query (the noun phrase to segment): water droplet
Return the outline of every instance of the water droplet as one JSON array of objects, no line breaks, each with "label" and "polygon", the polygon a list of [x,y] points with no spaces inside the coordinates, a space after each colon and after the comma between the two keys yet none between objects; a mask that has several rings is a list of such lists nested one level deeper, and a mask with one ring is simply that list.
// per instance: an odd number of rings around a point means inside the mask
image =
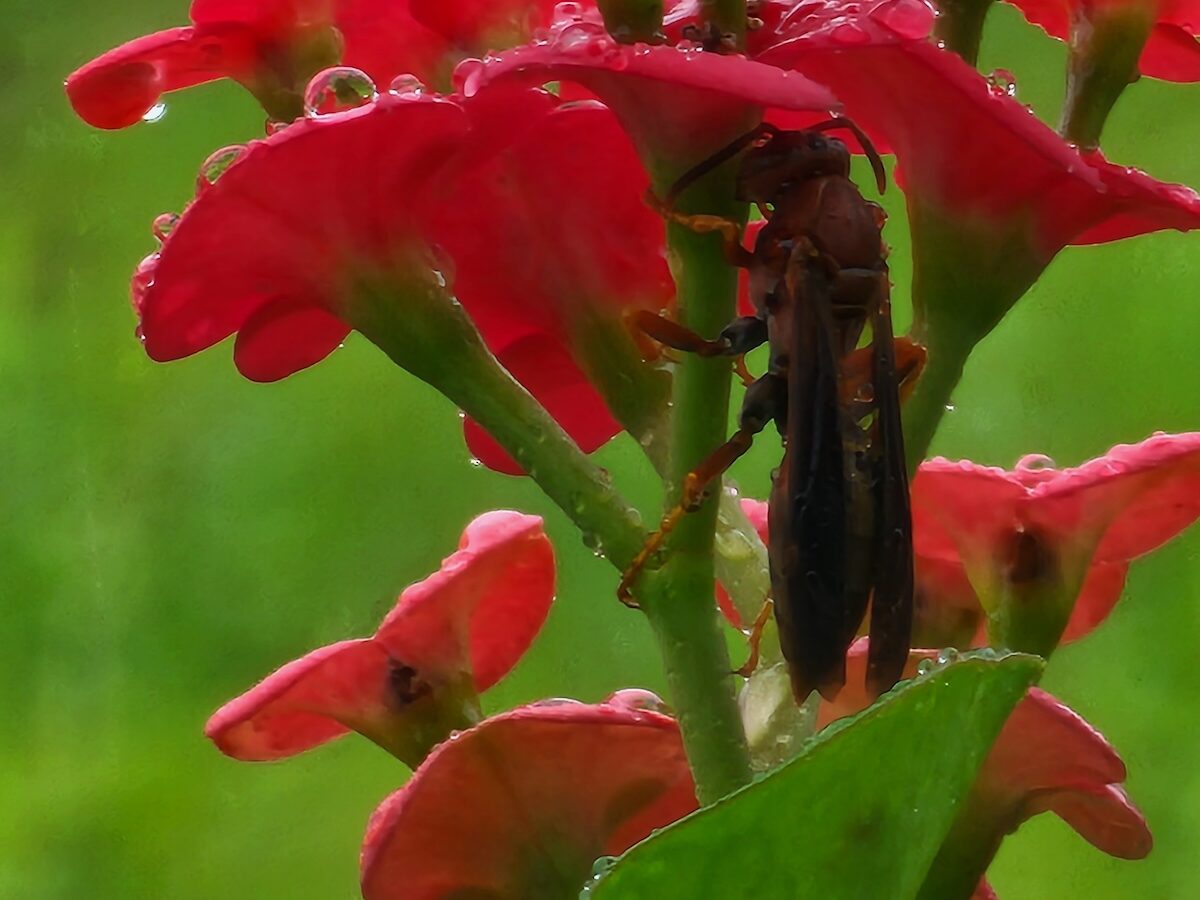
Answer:
[{"label": "water droplet", "polygon": [[953,647],[945,647],[938,653],[937,660],[937,665],[946,665],[955,662],[959,657],[959,651]]},{"label": "water droplet", "polygon": [[648,690],[631,688],[621,690],[614,693],[604,702],[608,705],[627,710],[640,710],[656,712],[665,714],[669,713],[669,708],[658,695]]},{"label": "water droplet", "polygon": [[167,107],[164,102],[160,101],[151,106],[142,116],[142,121],[146,123],[153,124],[161,121],[167,111]]},{"label": "water droplet", "polygon": [[936,662],[932,659],[927,658],[920,661],[917,668],[918,675],[929,675],[936,667]]},{"label": "water droplet", "polygon": [[198,192],[202,191],[218,181],[242,156],[246,150],[245,145],[229,145],[213,152],[201,165],[197,179],[196,187]]},{"label": "water droplet", "polygon": [[1017,90],[1017,85],[1015,77],[1010,71],[1002,68],[996,68],[987,77],[990,93],[995,96],[1002,96],[1015,97]]},{"label": "water droplet", "polygon": [[474,468],[479,468],[483,466],[483,464],[481,460],[475,457],[471,457],[469,460],[469,465]]},{"label": "water droplet", "polygon": [[869,15],[899,36],[908,39],[918,39],[926,37],[930,32],[935,16],[934,10],[922,0],[889,0],[871,9]]},{"label": "water droplet", "polygon": [[580,701],[569,698],[554,697],[539,700],[529,704],[528,707],[533,708],[549,708],[584,705]]},{"label": "water droplet", "polygon": [[264,126],[265,135],[270,136],[276,134],[286,129],[292,123],[271,119],[266,119]]},{"label": "water droplet", "polygon": [[1043,471],[1052,470],[1057,468],[1055,461],[1052,457],[1044,454],[1029,454],[1020,458],[1016,465],[1016,469],[1023,471]]},{"label": "water droplet", "polygon": [[316,74],[309,82],[305,92],[304,107],[306,116],[315,117],[354,109],[376,100],[377,94],[374,83],[368,75],[360,69],[344,66],[339,66],[326,69]]},{"label": "water droplet", "polygon": [[[140,315],[143,305],[146,292],[153,285],[156,267],[159,259],[159,255],[157,251],[148,255],[139,262],[131,279],[130,287],[132,304],[136,313]],[[139,339],[144,340],[144,336],[139,335]]]},{"label": "water droplet", "polygon": [[165,241],[179,221],[180,217],[178,214],[166,212],[156,217],[153,221],[152,228],[152,232],[155,238],[161,243]]},{"label": "water droplet", "polygon": [[424,94],[425,84],[413,74],[402,74],[395,77],[390,84],[388,90],[390,94],[405,97],[419,97]]},{"label": "water droplet", "polygon": [[614,856],[600,856],[594,861],[592,871],[592,878],[597,879],[608,873],[618,861],[618,858]]},{"label": "water droplet", "polygon": [[466,412],[461,409],[457,409],[457,415],[460,420],[465,420],[467,416]]},{"label": "water droplet", "polygon": [[577,2],[560,2],[555,5],[553,12],[552,21],[556,23],[567,23],[579,21],[583,20],[583,12],[582,5]]},{"label": "water droplet", "polygon": [[619,50],[616,44],[599,25],[583,22],[577,22],[566,27],[558,32],[555,41],[555,46],[559,51],[576,55],[584,55],[602,57],[610,53],[615,49]]},{"label": "water droplet", "polygon": [[465,96],[471,96],[478,90],[486,65],[481,59],[468,58],[459,63],[453,70],[451,80],[454,91]]},{"label": "water droplet", "polygon": [[870,41],[870,36],[856,24],[848,21],[844,21],[835,25],[830,32],[830,37],[836,42],[845,45],[860,45]]},{"label": "water droplet", "polygon": [[956,407],[953,403],[949,403],[944,405],[945,412],[952,413],[956,411]]}]

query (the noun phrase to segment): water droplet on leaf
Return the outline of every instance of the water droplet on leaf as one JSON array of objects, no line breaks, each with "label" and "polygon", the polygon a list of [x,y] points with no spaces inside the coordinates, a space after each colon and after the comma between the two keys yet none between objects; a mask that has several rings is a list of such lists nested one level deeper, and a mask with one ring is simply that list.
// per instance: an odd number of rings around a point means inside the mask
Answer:
[{"label": "water droplet on leaf", "polygon": [[315,117],[342,112],[360,107],[375,100],[377,95],[374,83],[368,75],[360,69],[344,66],[327,68],[316,74],[309,82],[305,92],[304,107],[306,116]]},{"label": "water droplet on leaf", "polygon": [[918,665],[917,670],[918,675],[927,675],[933,671],[936,667],[936,662],[932,659],[922,659]]},{"label": "water droplet on leaf", "polygon": [[938,653],[937,660],[937,665],[946,665],[956,661],[959,657],[959,652],[956,648],[950,647],[945,647]]}]

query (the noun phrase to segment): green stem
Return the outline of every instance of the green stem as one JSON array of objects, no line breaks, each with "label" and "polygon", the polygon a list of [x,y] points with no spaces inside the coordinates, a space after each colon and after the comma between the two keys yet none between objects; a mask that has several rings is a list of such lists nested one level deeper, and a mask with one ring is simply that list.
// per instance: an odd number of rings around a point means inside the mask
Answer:
[{"label": "green stem", "polygon": [[361,283],[346,314],[349,321],[399,365],[437,389],[481,424],[580,529],[587,543],[607,558],[619,570],[625,570],[647,539],[638,514],[611,485],[606,474],[594,465],[538,402],[497,362],[460,305],[435,285],[392,278]]},{"label": "green stem", "polygon": [[[718,483],[700,509],[682,518],[667,539],[664,568],[645,580],[638,596],[658,638],[670,690],[701,803],[710,804],[751,780],[750,758],[736,698],[732,667],[714,603],[714,533],[717,517]],[[689,353],[680,364],[674,378],[669,503],[676,502],[685,477],[727,437],[731,371],[727,359],[705,359]],[[720,238],[671,224],[667,231],[676,277],[680,323],[706,337],[715,337],[734,315],[737,273],[724,261]],[[745,206],[732,201],[732,174],[728,165],[701,180],[687,192],[681,212],[699,211],[744,220]]]},{"label": "green stem", "polygon": [[974,792],[968,797],[930,868],[916,900],[969,900],[996,854],[1005,831],[984,799]]},{"label": "green stem", "polygon": [[905,449],[910,479],[925,458],[942,418],[948,410],[953,392],[961,377],[965,363],[976,343],[966,340],[937,340],[927,336],[924,341],[928,353],[927,362],[913,394],[904,406],[903,419]]},{"label": "green stem", "polygon": [[939,15],[934,28],[934,37],[944,42],[945,46],[973,66],[977,63],[985,21],[993,0],[940,0],[938,5]]},{"label": "green stem", "polygon": [[1138,4],[1083,10],[1075,13],[1072,19],[1066,90],[1060,132],[1066,139],[1087,150],[1098,146],[1105,122],[1120,95],[1138,76],[1138,61],[1154,22],[1154,15],[1149,9]]}]

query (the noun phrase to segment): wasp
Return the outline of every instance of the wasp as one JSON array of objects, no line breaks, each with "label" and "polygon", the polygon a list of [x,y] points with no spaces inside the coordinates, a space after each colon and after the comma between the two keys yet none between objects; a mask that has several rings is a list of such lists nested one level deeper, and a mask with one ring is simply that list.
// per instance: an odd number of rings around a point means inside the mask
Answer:
[{"label": "wasp", "polygon": [[[844,128],[853,133],[871,161],[881,194],[886,185],[882,162],[867,138],[849,119],[837,118],[803,130],[785,131],[765,123],[685,173],[662,200],[647,198],[665,218],[698,231],[721,233],[729,262],[747,269],[754,314],[736,319],[711,341],[666,318],[649,312],[638,313],[636,326],[664,345],[709,356],[741,357],[764,342],[770,346],[768,370],[747,386],[736,433],[686,478],[681,498],[625,574],[618,592],[628,603],[633,582],[679,517],[702,502],[707,486],[749,448],[755,436],[773,421],[783,439],[784,457],[774,475],[769,504],[769,554],[773,609],[795,696],[801,703],[814,689],[831,699],[845,683],[845,656],[870,608],[868,686],[877,695],[897,683],[909,654],[913,607],[912,525],[900,410],[902,396],[925,361],[922,347],[893,335],[883,209],[864,198],[850,177],[850,149],[827,132]],[[740,224],[718,217],[673,212],[675,197],[696,179],[737,156],[736,199],[756,206],[766,220],[749,250],[743,244]]]}]

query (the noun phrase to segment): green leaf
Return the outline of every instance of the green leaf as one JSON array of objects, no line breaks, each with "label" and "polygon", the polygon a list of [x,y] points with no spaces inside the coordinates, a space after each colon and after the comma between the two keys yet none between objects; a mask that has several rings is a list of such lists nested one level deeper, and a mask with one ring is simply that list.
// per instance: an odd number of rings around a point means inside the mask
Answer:
[{"label": "green leaf", "polygon": [[752,897],[756,900],[815,898],[904,900],[915,896],[987,752],[1011,710],[1042,671],[1042,660],[1022,654],[997,655],[986,651],[937,668],[897,687],[864,713],[822,731],[799,757],[752,785],[674,825],[631,849],[591,889],[590,900],[643,898]]}]

